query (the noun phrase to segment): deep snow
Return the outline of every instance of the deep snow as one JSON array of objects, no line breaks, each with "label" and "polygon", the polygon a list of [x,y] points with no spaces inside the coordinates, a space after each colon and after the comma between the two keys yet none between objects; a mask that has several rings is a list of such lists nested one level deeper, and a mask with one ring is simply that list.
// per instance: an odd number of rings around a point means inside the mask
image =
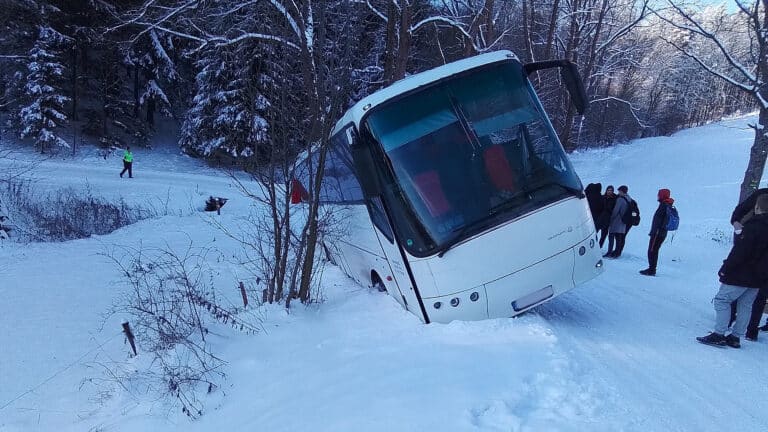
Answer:
[{"label": "deep snow", "polygon": [[[114,264],[101,255],[115,245],[171,246],[182,250],[190,243],[217,248],[224,256],[238,252],[236,245],[209,223],[211,217],[233,226],[251,205],[237,194],[227,176],[168,150],[135,151],[135,180],[119,179],[119,155],[104,160],[95,155],[47,160],[34,173],[41,188],[88,185],[100,195],[168,206],[170,215],[140,222],[105,236],[56,244],[2,244],[0,257],[0,431],[209,431],[213,430],[354,431],[677,431],[768,430],[768,376],[763,369],[768,351],[768,333],[757,343],[744,342],[741,350],[712,348],[695,343],[694,337],[708,333],[714,316],[711,300],[718,287],[716,272],[729,249],[729,215],[735,204],[753,135],[748,118],[733,119],[664,137],[638,140],[626,145],[574,154],[572,158],[583,183],[626,184],[642,210],[642,224],[630,232],[623,258],[608,262],[604,275],[518,318],[424,325],[386,296],[354,284],[330,264],[324,271],[324,303],[318,307],[297,307],[288,315],[279,306],[263,308],[265,331],[258,335],[229,334],[215,341],[219,354],[229,362],[221,390],[206,398],[206,415],[192,423],[177,410],[146,395],[99,388],[100,364],[132,361],[120,332],[120,317],[101,317],[124,285]],[[662,246],[657,278],[643,277],[636,272],[646,266],[647,232],[659,187],[670,188],[681,216],[681,229]],[[248,276],[242,270],[224,260],[219,266],[218,287],[238,301],[234,282]],[[231,197],[220,217],[198,211],[208,194]],[[30,158],[32,153],[20,152],[18,158]]]}]

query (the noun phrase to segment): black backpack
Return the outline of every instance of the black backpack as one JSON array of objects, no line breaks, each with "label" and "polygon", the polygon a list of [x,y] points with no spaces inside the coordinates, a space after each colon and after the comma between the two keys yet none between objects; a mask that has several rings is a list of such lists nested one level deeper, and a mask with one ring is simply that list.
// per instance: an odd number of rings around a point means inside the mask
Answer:
[{"label": "black backpack", "polygon": [[639,208],[636,201],[632,199],[623,198],[628,202],[629,206],[628,211],[626,211],[622,217],[622,222],[626,225],[638,226],[640,222],[640,215]]}]

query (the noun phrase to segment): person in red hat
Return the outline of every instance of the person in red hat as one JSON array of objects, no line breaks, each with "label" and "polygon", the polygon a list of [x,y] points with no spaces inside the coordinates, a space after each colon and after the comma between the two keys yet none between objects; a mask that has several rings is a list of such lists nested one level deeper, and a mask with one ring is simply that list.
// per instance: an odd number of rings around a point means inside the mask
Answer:
[{"label": "person in red hat", "polygon": [[648,268],[640,271],[640,274],[648,276],[655,276],[660,248],[667,236],[667,229],[668,215],[670,211],[667,207],[672,207],[674,200],[669,189],[659,189],[657,196],[659,206],[654,214],[651,229],[649,233],[650,238],[647,256],[648,256]]}]

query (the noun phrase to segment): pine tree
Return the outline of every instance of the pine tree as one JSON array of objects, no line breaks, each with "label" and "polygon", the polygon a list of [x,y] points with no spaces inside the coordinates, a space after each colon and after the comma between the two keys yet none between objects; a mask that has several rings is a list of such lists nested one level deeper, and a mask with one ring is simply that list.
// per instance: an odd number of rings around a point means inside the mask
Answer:
[{"label": "pine tree", "polygon": [[21,138],[30,137],[34,139],[35,144],[43,153],[54,146],[70,147],[68,143],[56,133],[56,128],[66,123],[65,105],[70,99],[63,94],[61,84],[64,78],[65,67],[59,62],[59,56],[62,46],[68,41],[65,36],[49,27],[41,26],[39,30],[39,37],[29,53],[28,72],[24,89],[24,97],[26,103],[19,112],[22,127]]},{"label": "pine tree", "polygon": [[264,116],[270,105],[262,90],[271,86],[272,81],[264,71],[265,63],[259,59],[260,55],[246,49],[231,50],[223,49],[213,49],[206,53],[198,63],[199,72],[196,78],[196,92],[182,128],[181,146],[188,153],[205,157],[213,156],[230,160],[246,159],[257,156],[267,142],[269,128]]}]

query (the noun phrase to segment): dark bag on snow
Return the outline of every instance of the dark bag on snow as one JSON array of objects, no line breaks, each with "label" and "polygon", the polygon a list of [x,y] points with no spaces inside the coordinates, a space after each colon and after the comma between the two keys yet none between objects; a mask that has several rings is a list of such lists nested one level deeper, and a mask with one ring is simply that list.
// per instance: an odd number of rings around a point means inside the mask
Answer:
[{"label": "dark bag on snow", "polygon": [[221,207],[225,205],[228,200],[227,198],[217,197],[210,196],[206,202],[205,211],[219,211]]}]

